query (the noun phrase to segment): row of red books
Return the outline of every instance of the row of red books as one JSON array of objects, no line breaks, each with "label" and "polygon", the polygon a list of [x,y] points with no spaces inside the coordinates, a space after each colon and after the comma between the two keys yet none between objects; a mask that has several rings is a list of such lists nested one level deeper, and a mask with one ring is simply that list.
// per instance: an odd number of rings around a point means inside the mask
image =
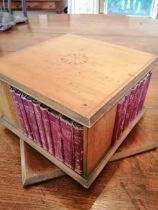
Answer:
[{"label": "row of red books", "polygon": [[83,170],[83,126],[80,125],[40,103],[36,100],[31,97],[12,87],[10,90],[19,118],[23,131],[26,136],[31,139],[58,159],[77,172],[77,173],[82,174]]},{"label": "row of red books", "polygon": [[118,103],[117,108],[116,118],[115,123],[113,135],[113,141],[112,139],[113,144],[116,140],[118,140],[121,135],[125,129],[126,129],[129,124],[139,113],[142,110],[146,95],[150,80],[151,76],[151,73],[148,73],[142,80],[137,83],[123,99]]}]

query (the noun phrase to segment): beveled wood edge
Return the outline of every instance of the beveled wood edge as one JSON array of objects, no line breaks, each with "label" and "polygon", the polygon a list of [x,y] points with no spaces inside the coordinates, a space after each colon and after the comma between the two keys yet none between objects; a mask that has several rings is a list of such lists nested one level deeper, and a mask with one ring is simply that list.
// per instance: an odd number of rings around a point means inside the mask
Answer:
[{"label": "beveled wood edge", "polygon": [[22,180],[23,186],[27,186],[26,169],[25,171],[26,168],[25,163],[24,147],[23,140],[20,139],[20,149],[21,163],[21,170]]},{"label": "beveled wood edge", "polygon": [[57,174],[53,173],[54,172],[47,174],[47,176],[40,175],[36,176],[37,175],[30,177],[28,177],[26,173],[26,165],[25,154],[25,150],[24,145],[25,141],[23,141],[20,137],[20,148],[21,164],[22,180],[23,186],[26,187],[30,185],[39,183],[40,182],[46,181],[60,177],[64,176],[66,174],[60,169],[58,169],[62,172],[59,174],[59,170]]},{"label": "beveled wood edge", "polygon": [[88,128],[92,127],[104,114],[104,113],[109,111],[121,98],[127,94],[128,94],[130,88],[131,88],[138,83],[140,79],[144,77],[145,75],[153,70],[158,63],[158,57],[156,56],[150,61],[153,61],[149,64],[146,64],[146,67],[131,81],[126,84],[126,86],[117,93],[113,93],[113,95],[112,99],[107,102],[106,105],[103,101],[102,104],[103,104],[99,110],[93,115],[89,117],[86,117],[79,114],[74,111],[71,110],[63,105],[59,104],[59,103],[52,100],[45,96],[44,96],[37,92],[14,80],[1,73],[0,74],[0,80],[24,92],[24,93],[29,95],[43,103],[49,107],[70,118],[75,121]]},{"label": "beveled wood edge", "polygon": [[49,160],[53,163],[63,171],[78,182],[84,187],[87,189],[88,189],[100,173],[108,162],[109,160],[116,151],[121,144],[126,138],[129,133],[136,124],[140,119],[142,116],[144,112],[145,111],[141,111],[137,117],[130,123],[128,127],[123,133],[121,136],[121,138],[115,143],[103,157],[98,164],[88,176],[84,177],[78,174],[74,171],[65,165],[65,164],[58,160],[46,151],[24,135],[21,130],[12,125],[4,117],[0,117],[0,123],[1,123],[14,133],[21,138],[32,147]]},{"label": "beveled wood edge", "polygon": [[148,145],[145,145],[143,148],[141,145],[141,148],[138,148],[132,151],[127,150],[122,152],[116,152],[114,156],[112,156],[112,157],[109,161],[109,162],[113,162],[114,161],[119,160],[133,156],[139,154],[155,149],[158,147],[158,143],[157,145],[156,140],[154,143],[154,141]]}]

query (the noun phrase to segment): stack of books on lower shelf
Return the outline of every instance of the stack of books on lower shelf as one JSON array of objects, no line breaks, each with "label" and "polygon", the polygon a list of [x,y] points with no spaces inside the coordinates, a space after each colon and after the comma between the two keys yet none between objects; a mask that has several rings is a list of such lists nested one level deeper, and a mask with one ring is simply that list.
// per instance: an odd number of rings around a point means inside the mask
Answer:
[{"label": "stack of books on lower shelf", "polygon": [[23,131],[26,136],[31,139],[40,146],[54,156],[59,160],[65,163],[69,167],[77,172],[77,173],[82,174],[83,170],[83,126],[58,113],[44,105],[27,95],[16,89],[12,87],[10,90],[12,95],[13,100],[15,104],[16,108]]}]

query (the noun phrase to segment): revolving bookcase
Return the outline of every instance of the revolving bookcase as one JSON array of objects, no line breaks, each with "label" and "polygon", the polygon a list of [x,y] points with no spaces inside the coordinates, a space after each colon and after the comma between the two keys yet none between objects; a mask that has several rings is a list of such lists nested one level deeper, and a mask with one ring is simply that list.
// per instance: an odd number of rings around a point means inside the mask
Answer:
[{"label": "revolving bookcase", "polygon": [[1,98],[0,105],[1,123],[11,130],[23,140],[62,170],[86,188],[90,186],[139,120],[143,114],[143,107],[149,84],[152,72],[158,61],[156,56],[148,53],[120,46],[72,35],[65,35],[19,51],[1,59],[0,66],[1,71],[0,78],[0,94]]}]

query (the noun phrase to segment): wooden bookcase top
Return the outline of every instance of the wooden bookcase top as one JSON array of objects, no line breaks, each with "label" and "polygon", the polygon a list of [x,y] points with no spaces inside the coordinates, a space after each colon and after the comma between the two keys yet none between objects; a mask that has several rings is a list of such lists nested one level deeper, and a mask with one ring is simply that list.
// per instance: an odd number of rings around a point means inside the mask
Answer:
[{"label": "wooden bookcase top", "polygon": [[156,56],[148,53],[108,43],[69,34],[58,38],[49,40],[33,46],[24,49],[1,58],[0,63],[0,78],[10,84],[22,90],[26,93],[46,104],[50,106],[57,111],[86,126],[90,127],[107,111],[125,94],[128,92],[128,89],[138,82],[147,72],[151,70],[157,61]]}]

